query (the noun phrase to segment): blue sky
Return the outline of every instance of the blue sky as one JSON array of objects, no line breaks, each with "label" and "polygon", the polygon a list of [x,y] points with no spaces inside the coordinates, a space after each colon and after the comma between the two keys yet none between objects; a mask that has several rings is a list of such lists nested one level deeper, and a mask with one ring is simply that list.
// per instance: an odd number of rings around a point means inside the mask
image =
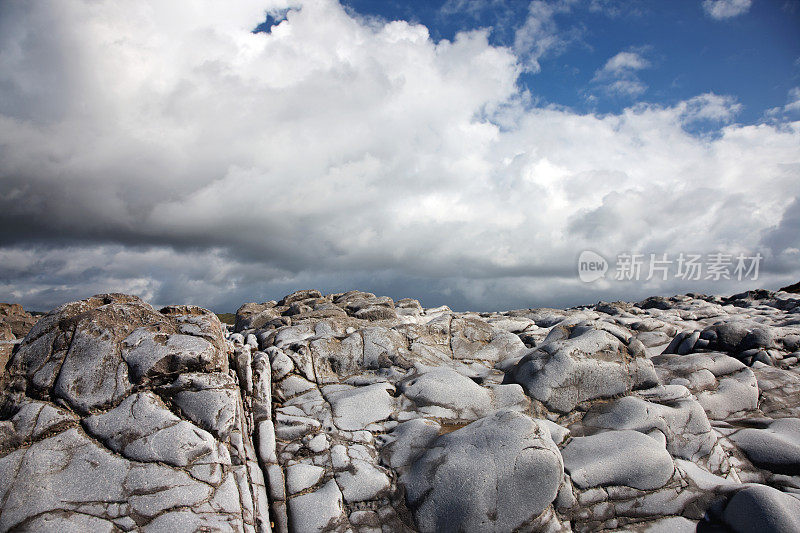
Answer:
[{"label": "blue sky", "polygon": [[[39,0],[30,2],[0,2],[0,299],[40,309],[107,291],[135,293],[156,304],[191,303],[230,312],[246,301],[266,301],[305,287],[336,293],[356,288],[397,298],[415,297],[425,305],[480,310],[569,305],[691,292],[730,294],[757,287],[776,289],[800,278],[800,2],[758,0],[635,1],[583,0],[480,1],[244,0]],[[579,280],[577,259],[588,250],[612,261],[621,254],[740,254],[763,257],[759,279],[718,279]]]},{"label": "blue sky", "polygon": [[[559,42],[539,60],[541,72],[524,72],[518,81],[536,97],[536,103],[568,106],[580,112],[615,113],[637,101],[672,105],[695,95],[709,92],[734,96],[742,106],[736,120],[743,123],[754,123],[768,119],[767,110],[786,105],[789,91],[800,83],[800,1],[756,0],[740,14],[721,19],[712,17],[698,1],[621,0],[612,2],[561,2],[552,17]],[[483,28],[490,29],[490,43],[513,48],[515,33],[524,24],[529,12],[529,2],[509,0],[487,1],[384,1],[348,0],[344,3],[356,12],[392,20],[399,19],[421,23],[429,28],[432,38],[452,40],[459,31]],[[647,65],[630,72],[644,89],[641,93],[631,94],[606,90],[603,81],[595,77],[608,60],[620,52],[633,52],[646,61]]]},{"label": "blue sky", "polygon": [[[681,0],[676,1],[634,0],[613,2],[569,2],[552,16],[562,41],[539,60],[541,71],[523,73],[518,81],[534,95],[540,105],[552,104],[568,106],[581,112],[616,113],[636,101],[672,104],[698,94],[710,92],[735,96],[742,107],[737,117],[740,122],[753,123],[765,120],[767,110],[786,105],[788,92],[800,82],[800,1],[756,0],[742,14],[719,20],[708,14],[700,2]],[[346,4],[359,13],[418,22],[428,27],[434,39],[453,39],[456,33],[468,29],[487,28],[491,30],[490,43],[514,47],[514,33],[525,23],[530,3],[522,1],[475,2],[387,1],[347,0]],[[648,65],[635,71],[636,79],[646,88],[640,95],[606,91],[596,75],[609,59],[621,52],[634,52],[645,60]]]}]

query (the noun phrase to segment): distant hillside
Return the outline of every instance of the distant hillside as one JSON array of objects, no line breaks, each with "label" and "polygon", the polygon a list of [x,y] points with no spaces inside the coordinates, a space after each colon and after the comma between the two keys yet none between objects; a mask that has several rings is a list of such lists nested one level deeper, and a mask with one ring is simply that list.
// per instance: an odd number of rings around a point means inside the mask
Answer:
[{"label": "distant hillside", "polygon": [[216,313],[216,315],[219,319],[222,322],[226,324],[233,325],[235,324],[235,314],[233,313]]},{"label": "distant hillside", "polygon": [[800,282],[796,282],[798,283],[781,288],[780,290],[787,292],[794,293],[800,293]]}]

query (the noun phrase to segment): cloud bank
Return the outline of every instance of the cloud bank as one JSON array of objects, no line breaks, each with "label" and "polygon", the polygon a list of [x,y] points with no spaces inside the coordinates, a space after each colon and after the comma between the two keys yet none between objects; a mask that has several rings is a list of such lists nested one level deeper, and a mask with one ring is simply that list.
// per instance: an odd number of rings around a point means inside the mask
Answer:
[{"label": "cloud bank", "polygon": [[[762,278],[750,286],[778,285],[800,275],[797,244],[784,227],[796,218],[800,156],[800,122],[782,121],[758,125],[735,125],[737,103],[727,95],[705,94],[671,106],[637,104],[616,115],[581,115],[560,107],[534,107],[516,80],[535,64],[541,47],[536,32],[549,33],[546,12],[532,4],[531,16],[544,16],[542,25],[531,24],[517,44],[527,52],[489,45],[486,31],[459,33],[453,41],[432,41],[425,26],[360,18],[333,1],[102,1],[62,0],[0,3],[0,297],[40,309],[94,292],[117,289],[140,294],[157,304],[191,302],[223,310],[309,286],[331,291],[360,288],[399,297],[418,297],[426,304],[481,309],[573,304],[691,290],[727,292],[743,289],[742,283],[616,282],[579,283],[575,260],[584,248],[612,257],[619,252],[763,252]],[[642,58],[616,56],[605,66],[631,70],[647,66]],[[286,17],[265,34],[250,32],[265,18],[265,11]],[[692,135],[686,124],[713,121],[719,128],[714,135]]]}]

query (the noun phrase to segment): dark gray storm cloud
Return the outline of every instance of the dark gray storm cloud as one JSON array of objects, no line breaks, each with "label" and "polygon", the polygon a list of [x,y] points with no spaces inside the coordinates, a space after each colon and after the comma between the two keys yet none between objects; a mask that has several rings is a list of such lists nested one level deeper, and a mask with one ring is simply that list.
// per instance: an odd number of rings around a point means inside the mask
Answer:
[{"label": "dark gray storm cloud", "polygon": [[[530,107],[516,82],[521,71],[547,51],[526,45],[525,51],[489,46],[485,31],[460,34],[454,41],[432,42],[425,27],[398,21],[382,24],[358,19],[332,0],[304,3],[268,33],[251,33],[268,8],[281,11],[287,2],[90,2],[78,1],[0,2],[0,297],[40,310],[97,292],[113,290],[137,293],[158,304],[189,302],[229,311],[244,301],[273,299],[299,288],[315,287],[330,292],[357,288],[465,310],[572,304],[681,291],[732,292],[755,285],[776,286],[800,276],[791,237],[797,218],[796,186],[800,178],[799,125],[787,122],[756,126],[729,125],[738,108],[734,99],[708,93],[671,106],[637,105],[616,116],[579,115],[564,109]],[[580,283],[575,260],[587,248],[611,258],[623,251],[647,253],[695,251],[764,254],[764,276],[756,282],[671,281]],[[713,138],[693,136],[684,127],[698,118],[727,124]],[[537,42],[535,27],[557,44],[557,26],[532,23],[526,44]]]}]

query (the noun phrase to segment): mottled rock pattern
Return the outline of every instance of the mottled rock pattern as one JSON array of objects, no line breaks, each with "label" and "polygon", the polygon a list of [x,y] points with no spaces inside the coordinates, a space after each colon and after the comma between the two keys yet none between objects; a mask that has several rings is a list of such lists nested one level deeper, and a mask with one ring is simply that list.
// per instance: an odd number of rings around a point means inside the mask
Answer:
[{"label": "mottled rock pattern", "polygon": [[517,412],[506,410],[500,410],[453,432],[440,436],[430,444],[426,452],[404,470],[401,479],[420,531],[512,531],[531,523],[547,509],[555,498],[562,481],[564,468],[560,453],[545,425]]},{"label": "mottled rock pattern", "polygon": [[25,336],[38,321],[38,317],[24,311],[23,307],[18,304],[0,303],[0,374],[2,373],[15,347]]},{"label": "mottled rock pattern", "polygon": [[[0,340],[12,340],[16,338],[20,339],[24,337],[38,321],[39,318],[25,311],[21,305],[14,303],[0,303],[0,332],[4,332],[0,336]],[[9,331],[12,337],[8,339]]]},{"label": "mottled rock pattern", "polygon": [[[229,363],[231,349],[219,320],[208,311],[186,305],[157,311],[134,296],[104,295],[64,305],[42,318],[16,350],[2,385],[2,437],[0,441],[0,530],[71,531],[123,531],[208,530],[269,531],[270,525],[266,487],[254,447],[252,415],[243,409],[254,393],[242,387]],[[223,402],[213,394],[221,389],[234,392]],[[196,395],[184,400],[182,394]]]},{"label": "mottled rock pattern", "polygon": [[560,413],[569,413],[580,403],[585,401],[627,393],[634,389],[649,388],[659,384],[652,362],[646,358],[643,344],[624,330],[603,322],[581,321],[575,324],[561,324],[553,328],[543,342],[523,357],[509,373],[510,381],[520,383],[531,397],[544,403],[549,408]]},{"label": "mottled rock pattern", "polygon": [[526,309],[497,313],[460,313],[358,291],[328,295],[305,289],[273,302],[243,304],[231,332],[210,312],[189,305],[154,309],[134,296],[102,295],[62,306],[42,318],[23,340],[9,340],[14,354],[0,384],[0,531],[524,531],[694,531],[699,526],[737,531],[797,531],[800,506],[800,298],[785,292],[752,291],[728,297],[694,295],[649,298],[639,303],[612,302],[564,310]]}]

